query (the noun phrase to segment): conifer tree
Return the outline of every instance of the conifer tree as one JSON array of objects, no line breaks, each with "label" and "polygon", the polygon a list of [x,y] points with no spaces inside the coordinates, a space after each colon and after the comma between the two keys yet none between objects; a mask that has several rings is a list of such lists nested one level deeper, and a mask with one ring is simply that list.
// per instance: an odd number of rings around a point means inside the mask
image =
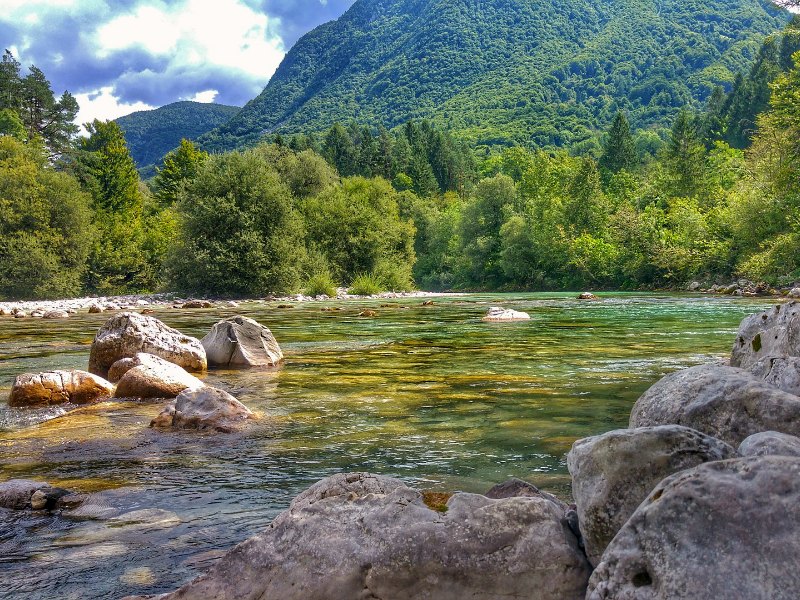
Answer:
[{"label": "conifer tree", "polygon": [[607,173],[614,174],[623,169],[631,171],[635,166],[637,161],[636,147],[631,132],[629,123],[624,113],[620,110],[615,117],[603,146],[603,151],[599,163],[600,168]]}]

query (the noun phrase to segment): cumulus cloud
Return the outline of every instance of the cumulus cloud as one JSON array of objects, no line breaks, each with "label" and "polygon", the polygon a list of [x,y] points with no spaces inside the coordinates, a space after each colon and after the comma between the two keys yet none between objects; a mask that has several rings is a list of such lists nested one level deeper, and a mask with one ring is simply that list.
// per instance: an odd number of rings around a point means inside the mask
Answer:
[{"label": "cumulus cloud", "polygon": [[97,118],[115,118],[127,113],[186,99],[242,105],[260,92],[281,61],[287,49],[306,31],[323,22],[338,17],[354,0],[130,0],[3,0],[3,10],[0,14],[0,39],[24,65],[36,64],[48,76],[57,95],[68,88],[81,104],[80,122]]}]

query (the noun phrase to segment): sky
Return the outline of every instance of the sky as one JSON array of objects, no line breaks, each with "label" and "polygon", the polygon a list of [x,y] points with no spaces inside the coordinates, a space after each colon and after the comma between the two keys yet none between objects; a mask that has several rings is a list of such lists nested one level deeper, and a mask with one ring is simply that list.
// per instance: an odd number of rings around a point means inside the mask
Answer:
[{"label": "sky", "polygon": [[300,36],[320,24],[339,17],[355,0],[0,0],[0,50],[9,49],[23,66],[23,75],[31,64],[41,69],[50,81],[57,97],[66,89],[75,96],[81,108],[77,121],[81,124],[96,119],[113,119],[135,111],[155,108],[181,99],[241,106],[260,93],[286,53]]}]

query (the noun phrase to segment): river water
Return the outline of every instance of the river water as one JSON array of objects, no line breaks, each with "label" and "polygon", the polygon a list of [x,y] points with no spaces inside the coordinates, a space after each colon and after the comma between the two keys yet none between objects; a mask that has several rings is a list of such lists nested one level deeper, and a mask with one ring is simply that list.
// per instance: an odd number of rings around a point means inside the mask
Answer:
[{"label": "river water", "polygon": [[[224,550],[258,532],[302,490],[327,475],[343,471],[368,471],[396,476],[425,490],[482,492],[512,475],[567,498],[570,493],[565,456],[574,440],[627,425],[629,411],[638,396],[665,372],[727,357],[740,319],[771,304],[767,300],[608,293],[600,302],[579,302],[569,293],[447,296],[426,307],[420,298],[362,302],[295,304],[293,309],[277,308],[277,303],[246,303],[237,309],[159,310],[153,315],[187,334],[202,337],[219,318],[243,313],[270,327],[287,355],[284,367],[273,371],[210,371],[205,382],[227,389],[262,417],[255,426],[241,434],[161,433],[147,427],[164,403],[107,403],[70,411],[63,409],[19,410],[0,405],[0,479],[31,478],[94,495],[88,505],[71,515],[0,511],[0,598],[109,598],[171,590],[207,569]],[[86,368],[91,340],[108,315],[81,315],[62,321],[0,319],[0,397],[7,397],[14,376],[25,371]],[[492,304],[529,312],[530,322],[484,323],[479,319]],[[356,316],[367,307],[379,311],[377,319]],[[324,305],[342,309],[323,313]]]}]

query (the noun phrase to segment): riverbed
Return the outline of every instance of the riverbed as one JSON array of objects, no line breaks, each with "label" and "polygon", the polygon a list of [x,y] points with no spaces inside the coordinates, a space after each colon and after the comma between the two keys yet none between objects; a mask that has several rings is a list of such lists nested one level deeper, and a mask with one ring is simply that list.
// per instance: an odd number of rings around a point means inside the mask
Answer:
[{"label": "riverbed", "polygon": [[[605,294],[600,301],[577,301],[574,293],[442,296],[426,307],[421,298],[366,301],[293,303],[291,308],[278,308],[278,302],[199,310],[156,309],[154,316],[187,334],[202,337],[219,319],[241,313],[270,327],[284,350],[286,363],[278,370],[210,371],[204,381],[229,391],[262,417],[255,426],[241,434],[163,433],[147,428],[164,403],[105,403],[87,408],[19,410],[0,406],[0,480],[29,477],[93,495],[89,507],[79,516],[0,511],[0,598],[110,598],[171,590],[202,572],[226,549],[258,532],[302,490],[324,476],[343,471],[368,471],[400,477],[424,490],[481,492],[510,477],[519,477],[567,499],[571,493],[564,456],[576,439],[626,426],[631,405],[661,375],[683,367],[727,358],[740,319],[776,302],[769,299],[643,294]],[[0,398],[6,398],[15,375],[28,371],[86,368],[92,337],[109,315],[80,314],[66,320],[0,319]],[[493,305],[529,312],[531,321],[486,324],[480,317]],[[373,318],[357,316],[367,307],[379,313]]]}]

